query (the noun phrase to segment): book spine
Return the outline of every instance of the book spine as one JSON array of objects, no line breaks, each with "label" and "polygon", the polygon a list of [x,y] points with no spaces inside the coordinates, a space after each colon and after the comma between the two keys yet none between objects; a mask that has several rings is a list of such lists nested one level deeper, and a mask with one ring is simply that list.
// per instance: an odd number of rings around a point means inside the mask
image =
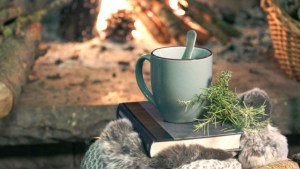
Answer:
[{"label": "book spine", "polygon": [[154,140],[155,140],[155,137],[151,135],[151,133],[145,129],[143,125],[133,116],[131,112],[124,104],[120,104],[117,109],[116,117],[119,118],[127,118],[132,123],[134,130],[136,130],[139,135],[139,136],[142,141],[144,147],[148,156],[151,157],[150,150]]},{"label": "book spine", "polygon": [[146,108],[141,105],[141,103],[134,102],[132,103],[126,103],[124,104],[131,113],[150,134],[154,137],[156,141],[172,141],[175,139],[158,123],[158,119],[156,119],[151,115],[150,114],[154,113],[155,110],[150,108]]}]

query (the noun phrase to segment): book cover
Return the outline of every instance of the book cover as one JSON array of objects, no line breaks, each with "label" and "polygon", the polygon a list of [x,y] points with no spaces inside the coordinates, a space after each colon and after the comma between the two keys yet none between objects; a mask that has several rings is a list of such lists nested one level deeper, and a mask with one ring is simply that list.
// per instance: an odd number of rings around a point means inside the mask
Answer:
[{"label": "book cover", "polygon": [[222,126],[219,125],[216,127],[213,125],[209,127],[209,133],[205,130],[194,131],[193,125],[198,122],[184,123],[173,123],[165,122],[162,118],[159,112],[151,103],[147,102],[130,102],[128,103],[122,103],[118,106],[117,113],[117,118],[127,118],[133,123],[134,129],[138,132],[140,137],[149,156],[152,157],[164,149],[170,146],[177,144],[199,144],[205,147],[216,148],[227,150],[236,150],[240,148],[240,139],[242,132],[237,130],[228,130],[230,127],[230,125],[226,124]]}]

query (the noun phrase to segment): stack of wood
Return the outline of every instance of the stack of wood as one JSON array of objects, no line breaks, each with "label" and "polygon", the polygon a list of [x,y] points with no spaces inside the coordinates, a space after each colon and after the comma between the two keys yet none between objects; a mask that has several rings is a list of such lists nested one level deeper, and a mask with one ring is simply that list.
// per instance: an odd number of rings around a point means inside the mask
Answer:
[{"label": "stack of wood", "polygon": [[[0,0],[0,118],[7,116],[14,106],[16,105],[23,86],[26,82],[30,70],[36,58],[38,51],[39,53],[38,43],[41,39],[41,26],[39,22],[41,18],[47,11],[62,7],[71,2],[73,0],[40,0],[36,1],[30,0]],[[96,17],[90,18],[95,24]],[[84,0],[92,3],[96,1],[93,0]],[[98,6],[95,7],[91,6],[88,9],[98,8]],[[82,22],[87,18],[81,18]],[[86,13],[91,13],[89,9]],[[89,33],[89,29],[87,29],[87,33]],[[98,13],[98,10],[93,12]]]},{"label": "stack of wood", "polygon": [[[240,37],[240,32],[217,16],[214,11],[210,9],[208,5],[195,0],[186,0],[187,5],[180,4],[180,0],[178,5],[182,7],[185,12],[185,14],[181,16],[176,15],[169,5],[169,0],[150,1],[146,0],[128,0],[134,8],[134,10],[137,16],[146,26],[149,31],[158,42],[163,43],[169,43],[173,38],[180,44],[185,44],[185,37],[188,30],[194,29],[198,33],[197,39],[197,43],[202,44],[206,42],[212,36],[213,36],[220,40],[223,44],[229,43],[231,37]],[[198,28],[194,28],[193,24],[197,24]]]},{"label": "stack of wood", "polygon": [[6,116],[11,110],[16,103],[21,92],[22,86],[26,83],[26,78],[33,63],[35,58],[37,47],[37,43],[41,38],[41,25],[37,22],[43,14],[42,9],[43,4],[33,4],[33,1],[29,0],[1,0],[0,3],[0,69],[0,118]]},{"label": "stack of wood", "polygon": [[23,34],[24,36],[24,30],[25,30],[27,26],[40,20],[42,16],[43,16],[45,12],[44,7],[51,1],[49,0],[42,0],[38,2],[33,1],[29,0],[1,0],[0,3],[0,40],[3,41],[6,37],[13,36],[18,36]]}]

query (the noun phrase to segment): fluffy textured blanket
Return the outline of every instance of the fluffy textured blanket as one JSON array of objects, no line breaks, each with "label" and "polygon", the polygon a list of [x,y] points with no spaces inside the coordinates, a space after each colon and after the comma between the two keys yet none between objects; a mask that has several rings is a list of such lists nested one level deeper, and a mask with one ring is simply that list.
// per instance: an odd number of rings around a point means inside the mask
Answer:
[{"label": "fluffy textured blanket", "polygon": [[[260,167],[274,162],[287,159],[288,150],[287,139],[280,133],[278,129],[270,125],[259,132],[255,133],[244,133],[241,139],[241,145],[242,151],[239,153],[237,158],[233,158],[233,154],[220,150],[207,148],[197,145],[188,146],[180,145],[169,148],[152,158],[148,158],[145,152],[138,134],[134,131],[131,123],[126,119],[120,119],[115,121],[110,122],[105,128],[98,139],[90,146],[83,159],[81,167],[83,169],[113,169],[117,168],[128,169],[147,169],[153,168],[157,169],[161,168],[165,169],[172,168],[181,169],[204,168],[215,168],[213,169],[224,168],[228,169],[253,168]],[[256,88],[246,92],[240,95],[241,101],[245,102],[248,106],[257,107],[263,104],[266,106],[265,113],[271,117],[271,102],[266,92]]]},{"label": "fluffy textured blanket", "polygon": [[233,155],[224,151],[205,148],[201,146],[188,147],[184,146],[176,146],[165,151],[153,158],[148,158],[145,152],[138,134],[134,131],[131,123],[126,119],[121,119],[110,122],[103,131],[98,139],[90,146],[83,159],[81,167],[83,169],[114,169],[118,168],[127,169],[132,169],[169,168],[185,169],[202,168],[202,167],[219,169],[223,168],[232,169],[241,169],[241,165],[236,158],[232,158]]}]

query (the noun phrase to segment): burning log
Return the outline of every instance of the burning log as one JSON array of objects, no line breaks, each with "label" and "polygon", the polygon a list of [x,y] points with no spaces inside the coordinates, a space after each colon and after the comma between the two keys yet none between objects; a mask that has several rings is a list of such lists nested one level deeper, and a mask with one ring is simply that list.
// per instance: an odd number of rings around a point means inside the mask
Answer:
[{"label": "burning log", "polygon": [[[192,29],[188,24],[184,22],[182,18],[180,18],[173,14],[173,13],[172,9],[165,4],[161,3],[160,3],[157,1],[152,1],[151,10],[158,16],[159,16],[163,23],[167,26],[170,33],[180,44],[185,45],[186,41],[186,32]],[[197,38],[197,42],[201,44],[205,43],[210,36],[208,33],[208,32],[201,30],[194,30],[196,31],[198,35]]]},{"label": "burning log", "polygon": [[210,7],[206,4],[193,0],[187,0],[189,7],[185,9],[187,13],[188,17],[189,16],[198,23],[202,26],[213,35],[217,37],[222,43],[226,43],[229,41],[230,37],[238,37],[242,34],[239,31],[224,21],[216,15],[214,11],[212,11]]},{"label": "burning log", "polygon": [[157,41],[161,43],[169,43],[171,40],[171,36],[164,24],[163,24],[157,16],[152,13],[149,9],[145,8],[142,5],[141,6],[139,1],[131,1],[132,6],[133,5],[136,16],[146,25],[146,27],[151,34],[155,39]]},{"label": "burning log", "polygon": [[214,11],[213,12],[209,6],[198,1],[192,0],[187,0],[189,4],[195,8],[197,8],[200,15],[204,17],[207,20],[205,21],[211,22],[215,24],[222,30],[227,34],[230,36],[237,37],[239,37],[241,34],[241,32],[236,29],[232,26],[227,23],[217,16]]},{"label": "burning log", "polygon": [[6,39],[3,43],[0,48],[0,97],[0,117],[6,116],[11,110],[13,106],[16,102],[21,92],[21,87],[26,83],[26,78],[33,63],[35,57],[36,41],[40,39],[41,29],[40,24],[36,23],[28,27],[24,39],[20,38],[16,38],[10,37]]},{"label": "burning log", "polygon": [[[211,35],[214,36],[221,41],[221,43],[225,44],[229,42],[231,37],[240,37],[240,32],[230,25],[221,19],[205,4],[198,1],[192,0],[187,0],[188,6],[184,6],[184,4],[179,4],[184,11],[185,9],[185,15],[181,16],[175,15],[173,11],[168,4],[170,0],[159,1],[135,0],[130,0],[130,2],[135,9],[140,18],[145,24],[149,29],[153,36],[160,42],[169,39],[166,37],[170,36],[175,39],[181,44],[185,44],[186,36],[186,32],[191,29],[196,30],[197,34],[197,42],[201,44],[206,42],[206,41]],[[198,25],[195,27],[195,23]],[[158,37],[161,38],[163,39],[158,39]]]},{"label": "burning log", "polygon": [[[186,43],[186,32],[192,28],[180,18],[175,15],[174,14],[171,8],[167,5],[161,2],[157,1],[137,0],[139,1],[138,5],[143,9],[147,9],[147,10],[152,12],[155,17],[159,18],[160,22],[160,23],[164,24],[161,26],[167,29],[165,32],[168,32],[171,36],[171,37],[176,39],[180,45],[181,43],[182,45]],[[209,36],[208,32],[201,30],[195,30],[198,34],[197,38],[197,42],[201,44],[203,44],[209,37]],[[132,1],[134,0],[130,0],[131,4],[135,5]]]},{"label": "burning log", "polygon": [[219,39],[221,43],[225,44],[229,42],[230,41],[230,37],[226,34],[215,24],[211,22],[209,22],[203,17],[199,14],[198,9],[193,6],[192,6],[188,8],[187,13],[186,15],[190,17],[191,17],[191,19],[200,25],[212,35]]}]

